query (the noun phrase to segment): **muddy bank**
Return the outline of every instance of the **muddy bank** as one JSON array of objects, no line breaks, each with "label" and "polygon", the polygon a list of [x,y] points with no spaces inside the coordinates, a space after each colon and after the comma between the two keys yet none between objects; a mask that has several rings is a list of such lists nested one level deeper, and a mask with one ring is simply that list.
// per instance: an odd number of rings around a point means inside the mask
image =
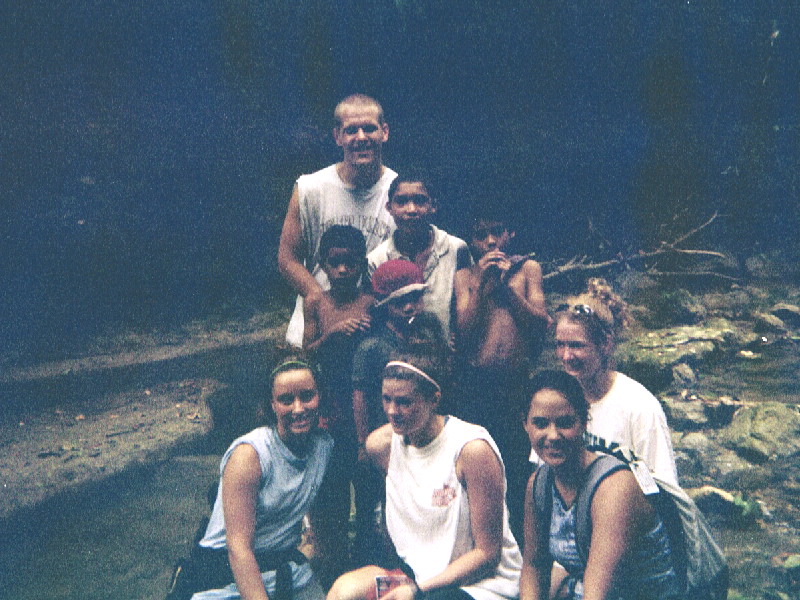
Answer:
[{"label": "muddy bank", "polygon": [[0,520],[8,518],[20,509],[32,507],[71,488],[87,487],[135,468],[161,462],[181,450],[197,445],[211,429],[212,419],[206,399],[223,387],[217,380],[185,380],[138,391],[107,395],[100,399],[101,407],[88,407],[84,412],[73,406],[48,410],[0,428],[0,477],[3,481]]},{"label": "muddy bank", "polygon": [[268,365],[281,329],[269,328],[243,332],[215,331],[188,337],[177,344],[150,345],[135,350],[101,354],[33,366],[7,369],[0,373],[0,385],[4,398],[0,424],[0,498],[0,522],[10,520],[20,510],[30,511],[46,501],[92,489],[107,480],[153,466],[187,450],[214,446],[212,430],[227,440],[232,434],[251,426],[259,396],[258,369],[251,368],[252,363]]}]

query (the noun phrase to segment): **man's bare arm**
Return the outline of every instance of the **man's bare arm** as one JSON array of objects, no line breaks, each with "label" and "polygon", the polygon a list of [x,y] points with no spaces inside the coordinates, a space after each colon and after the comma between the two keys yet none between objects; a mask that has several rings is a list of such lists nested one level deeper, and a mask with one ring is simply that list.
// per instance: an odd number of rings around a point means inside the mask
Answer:
[{"label": "man's bare arm", "polygon": [[289,203],[280,238],[278,254],[278,267],[283,276],[301,296],[305,297],[310,294],[319,293],[322,289],[303,263],[303,235],[300,217],[299,194],[297,186],[295,184]]},{"label": "man's bare arm", "polygon": [[303,349],[310,352],[316,351],[319,345],[321,337],[321,333],[319,325],[319,307],[321,296],[315,295],[306,299],[304,309]]},{"label": "man's bare arm", "polygon": [[[492,277],[489,270],[490,265],[496,260],[495,256],[503,253],[495,252],[486,255],[480,259],[474,267],[458,270],[455,275],[454,284],[454,290],[456,298],[456,313],[458,330],[462,340],[467,340],[476,335],[481,326],[485,325],[488,314],[487,297],[494,284],[490,281]],[[494,276],[499,277],[499,272]]]}]

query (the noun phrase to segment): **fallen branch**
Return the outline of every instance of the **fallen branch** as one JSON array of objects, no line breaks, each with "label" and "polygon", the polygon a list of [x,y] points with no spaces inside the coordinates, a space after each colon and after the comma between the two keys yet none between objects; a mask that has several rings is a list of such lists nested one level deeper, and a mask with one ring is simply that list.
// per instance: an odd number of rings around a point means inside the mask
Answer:
[{"label": "fallen branch", "polygon": [[[678,255],[705,257],[724,259],[729,258],[724,253],[704,249],[682,248],[678,246],[710,225],[720,215],[715,211],[704,223],[669,242],[662,241],[656,249],[648,251],[641,251],[628,255],[618,254],[615,258],[597,262],[590,262],[587,256],[569,258],[562,264],[553,263],[552,268],[543,275],[543,279],[550,279],[574,272],[594,272],[607,270],[618,266],[638,263],[661,256]],[[730,281],[739,281],[736,277],[713,271],[691,272],[668,272],[649,269],[648,274],[654,276],[703,276],[714,277]]]},{"label": "fallen branch", "polygon": [[713,271],[692,271],[678,272],[680,271],[672,272],[666,271],[648,270],[646,274],[656,277],[712,277],[734,282],[740,281],[740,278]]}]

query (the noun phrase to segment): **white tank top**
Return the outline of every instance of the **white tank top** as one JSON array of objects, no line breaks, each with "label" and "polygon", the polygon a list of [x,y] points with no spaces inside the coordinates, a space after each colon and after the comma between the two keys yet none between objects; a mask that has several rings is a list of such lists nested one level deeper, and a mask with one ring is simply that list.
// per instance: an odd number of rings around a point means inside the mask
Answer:
[{"label": "white tank top", "polygon": [[[329,283],[319,264],[319,244],[324,231],[332,225],[352,225],[364,234],[368,253],[389,237],[395,227],[393,219],[386,209],[389,186],[398,174],[387,167],[378,182],[369,188],[355,188],[344,183],[339,177],[335,164],[314,173],[300,176],[297,181],[301,227],[304,246],[305,266],[325,290],[329,288]],[[302,298],[298,296],[296,306],[287,331],[286,340],[290,345],[301,347],[304,328]]]},{"label": "white tank top", "polygon": [[[452,562],[475,547],[471,531],[468,497],[456,474],[456,462],[465,444],[476,439],[485,439],[500,458],[497,446],[484,428],[449,416],[441,433],[429,444],[422,448],[406,445],[400,435],[392,435],[386,485],[386,521],[388,530],[398,554],[413,570],[418,581],[422,582],[440,573]],[[507,507],[503,508],[503,538],[500,562],[493,575],[462,588],[477,600],[499,600],[503,598],[516,598],[519,594],[519,578],[522,560],[518,546],[509,528]]]}]

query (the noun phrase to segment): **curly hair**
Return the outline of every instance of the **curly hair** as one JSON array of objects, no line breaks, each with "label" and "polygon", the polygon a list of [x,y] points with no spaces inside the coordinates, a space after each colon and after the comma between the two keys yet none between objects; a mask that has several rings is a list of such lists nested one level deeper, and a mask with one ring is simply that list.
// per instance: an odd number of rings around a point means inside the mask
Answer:
[{"label": "curly hair", "polygon": [[627,303],[617,294],[606,280],[601,278],[591,278],[587,280],[586,291],[579,295],[567,299],[565,317],[557,317],[581,321],[586,327],[588,334],[596,344],[600,345],[610,338],[616,341],[632,323],[632,319]]}]

